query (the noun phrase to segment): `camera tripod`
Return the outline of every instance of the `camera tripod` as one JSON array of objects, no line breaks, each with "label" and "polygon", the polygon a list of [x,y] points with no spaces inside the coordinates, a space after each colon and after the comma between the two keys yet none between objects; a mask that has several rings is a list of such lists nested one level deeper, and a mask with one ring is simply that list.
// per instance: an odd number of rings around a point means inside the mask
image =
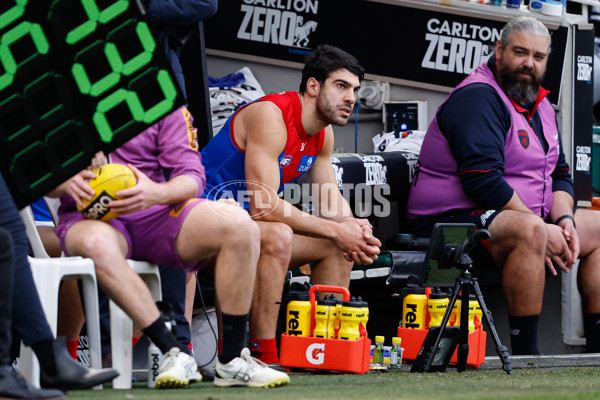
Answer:
[{"label": "camera tripod", "polygon": [[[473,261],[468,255],[471,249],[480,241],[492,237],[487,230],[479,230],[470,235],[458,249],[449,246],[445,246],[441,255],[446,263],[461,270],[461,274],[457,279],[452,291],[452,295],[434,341],[430,347],[421,350],[425,355],[425,362],[413,372],[429,372],[439,349],[441,339],[450,317],[453,308],[460,292],[462,297],[461,306],[457,356],[457,371],[462,372],[466,370],[467,360],[469,349],[468,339],[469,299],[472,288],[496,346],[496,350],[502,363],[502,367],[509,375],[512,371],[510,355],[507,347],[502,345],[494,325],[492,316],[484,301],[477,279],[472,277],[470,270],[473,266]],[[427,347],[427,339],[423,345]]]}]

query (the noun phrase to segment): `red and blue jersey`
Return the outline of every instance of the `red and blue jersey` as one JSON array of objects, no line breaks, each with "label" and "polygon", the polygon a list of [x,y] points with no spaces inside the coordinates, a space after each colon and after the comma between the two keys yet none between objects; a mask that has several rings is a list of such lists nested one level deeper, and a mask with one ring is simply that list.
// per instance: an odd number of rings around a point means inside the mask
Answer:
[{"label": "red and blue jersey", "polygon": [[[233,128],[233,121],[242,107],[231,116],[219,132],[202,151],[202,159],[206,170],[207,182],[203,196],[214,200],[225,197],[235,199],[247,209],[249,207],[245,193],[246,187],[245,164],[245,151],[239,147],[235,140]],[[276,94],[267,95],[255,101],[269,101],[275,104],[282,112],[287,132],[287,141],[284,149],[278,157],[280,174],[280,185],[278,192],[283,191],[283,185],[294,181],[309,170],[314,163],[323,146],[325,134],[323,129],[313,136],[307,136],[301,121],[301,105],[298,92],[284,92]]]}]

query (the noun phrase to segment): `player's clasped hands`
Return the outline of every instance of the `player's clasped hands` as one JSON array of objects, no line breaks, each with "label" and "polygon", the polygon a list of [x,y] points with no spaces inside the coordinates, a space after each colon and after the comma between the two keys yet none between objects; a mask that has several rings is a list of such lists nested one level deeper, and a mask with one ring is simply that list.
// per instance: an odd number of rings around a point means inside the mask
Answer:
[{"label": "player's clasped hands", "polygon": [[548,238],[547,242],[546,257],[546,264],[553,275],[558,275],[554,265],[557,265],[563,272],[569,272],[573,265],[573,258],[571,250],[563,232],[563,228],[552,224],[546,224],[546,229]]},{"label": "player's clasped hands", "polygon": [[341,223],[344,227],[336,240],[337,245],[344,253],[344,258],[349,261],[362,265],[372,264],[377,259],[380,252],[381,243],[377,238],[372,235],[372,227],[369,222],[365,219],[348,218]]}]

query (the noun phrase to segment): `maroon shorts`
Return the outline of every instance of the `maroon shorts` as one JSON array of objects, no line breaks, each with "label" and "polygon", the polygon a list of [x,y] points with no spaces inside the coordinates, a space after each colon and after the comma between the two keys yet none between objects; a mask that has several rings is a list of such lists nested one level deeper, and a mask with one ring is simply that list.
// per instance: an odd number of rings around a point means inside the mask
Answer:
[{"label": "maroon shorts", "polygon": [[[146,261],[190,272],[195,272],[201,269],[205,264],[205,260],[186,264],[181,261],[177,253],[176,244],[176,238],[186,217],[193,208],[208,199],[193,198],[175,205],[156,205],[144,210],[132,214],[124,215],[110,221],[106,222],[122,234],[127,241],[129,248],[127,258]],[[66,234],[71,227],[85,218],[79,211],[74,211],[61,215],[59,223],[55,231],[60,239],[62,249],[67,254],[65,243]]]}]

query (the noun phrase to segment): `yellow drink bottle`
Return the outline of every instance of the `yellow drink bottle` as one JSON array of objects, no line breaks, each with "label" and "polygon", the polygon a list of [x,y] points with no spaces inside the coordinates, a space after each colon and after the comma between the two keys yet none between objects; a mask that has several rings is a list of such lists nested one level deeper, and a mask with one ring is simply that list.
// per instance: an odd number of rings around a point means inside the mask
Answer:
[{"label": "yellow drink bottle", "polygon": [[286,334],[292,336],[310,336],[311,320],[311,305],[309,299],[308,293],[292,293],[292,300],[288,302],[286,314]]},{"label": "yellow drink bottle", "polygon": [[332,338],[335,334],[336,305],[336,299],[326,298],[316,302],[315,311],[315,327],[313,333],[313,337],[326,338]]},{"label": "yellow drink bottle", "polygon": [[417,287],[408,288],[408,294],[404,297],[403,304],[403,310],[402,315],[404,328],[413,329],[422,329],[426,328],[426,316],[427,298],[424,288]]},{"label": "yellow drink bottle", "polygon": [[361,298],[361,296],[359,296],[355,299],[361,304],[362,310],[359,315],[364,328],[366,329],[367,324],[369,317],[369,310],[368,303]]},{"label": "yellow drink bottle", "polygon": [[460,293],[457,297],[453,307],[449,321],[449,323],[453,326],[460,326],[461,304],[461,296]]},{"label": "yellow drink bottle", "polygon": [[429,324],[430,327],[435,326],[439,326],[447,309],[449,302],[448,294],[443,292],[439,288],[435,288],[434,292],[429,295],[428,304],[428,309],[430,317]]},{"label": "yellow drink bottle", "polygon": [[362,303],[353,298],[349,301],[343,302],[342,305],[340,315],[340,328],[338,334],[338,338],[345,340],[356,340],[360,338],[359,324],[360,324],[363,311]]},{"label": "yellow drink bottle", "polygon": [[482,320],[482,312],[481,307],[474,294],[471,293],[469,303],[469,324],[468,331],[472,333],[475,329],[475,316],[476,314],[481,322]]}]

